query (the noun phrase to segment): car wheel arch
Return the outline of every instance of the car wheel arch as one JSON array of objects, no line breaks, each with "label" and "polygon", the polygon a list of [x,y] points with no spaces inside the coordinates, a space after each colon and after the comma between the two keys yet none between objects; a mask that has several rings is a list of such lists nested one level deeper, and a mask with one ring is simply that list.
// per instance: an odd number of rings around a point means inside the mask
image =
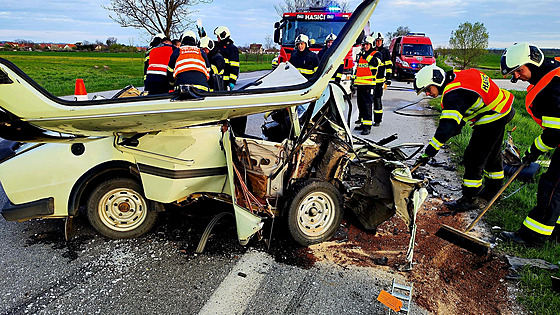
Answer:
[{"label": "car wheel arch", "polygon": [[79,212],[80,206],[86,204],[88,197],[92,190],[94,188],[100,183],[110,178],[128,178],[136,180],[142,185],[140,174],[136,165],[127,161],[108,161],[95,166],[83,174],[75,183],[70,194],[68,204],[68,216],[76,216]]}]

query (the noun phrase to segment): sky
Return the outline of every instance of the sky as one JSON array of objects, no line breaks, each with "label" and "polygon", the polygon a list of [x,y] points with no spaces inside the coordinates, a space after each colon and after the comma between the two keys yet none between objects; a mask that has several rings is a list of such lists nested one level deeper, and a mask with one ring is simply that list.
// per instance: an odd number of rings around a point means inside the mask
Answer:
[{"label": "sky", "polygon": [[[407,26],[411,31],[424,33],[432,39],[434,47],[449,47],[451,32],[464,22],[483,23],[489,34],[489,48],[505,48],[516,42],[528,42],[543,48],[560,48],[560,0],[534,0],[530,1],[514,0],[423,0],[381,0],[370,20],[372,30],[385,33],[396,31],[399,26]],[[109,18],[109,12],[100,6],[110,4],[108,0],[0,0],[0,41],[12,41],[18,39],[30,40],[36,43],[47,42],[74,43],[80,41],[94,42],[97,40],[105,42],[108,37],[116,37],[119,43],[129,45],[146,46],[150,38],[142,32],[133,28],[124,28]],[[206,31],[210,34],[216,26],[223,25],[228,27],[236,44],[243,46],[253,43],[264,43],[266,35],[272,35],[274,22],[280,20],[273,4],[283,4],[285,0],[213,0],[212,3],[193,6],[192,19],[201,18]],[[349,0],[349,6],[353,12],[361,0]]]}]

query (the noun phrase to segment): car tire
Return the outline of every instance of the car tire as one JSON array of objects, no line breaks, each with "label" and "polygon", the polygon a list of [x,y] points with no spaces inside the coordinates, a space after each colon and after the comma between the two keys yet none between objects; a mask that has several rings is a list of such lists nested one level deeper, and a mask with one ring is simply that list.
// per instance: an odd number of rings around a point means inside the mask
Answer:
[{"label": "car tire", "polygon": [[157,203],[146,199],[143,193],[142,186],[138,181],[127,178],[115,178],[103,182],[97,186],[89,197],[87,204],[87,216],[90,223],[97,231],[108,238],[117,239],[124,239],[138,237],[148,232],[156,223],[158,212],[156,211]]},{"label": "car tire", "polygon": [[341,204],[342,197],[338,189],[328,182],[313,180],[308,181],[296,186],[293,190],[293,197],[288,202],[287,208],[288,214],[287,218],[289,231],[294,240],[300,244],[306,246],[322,242],[331,238],[338,229],[343,216],[343,212]]}]

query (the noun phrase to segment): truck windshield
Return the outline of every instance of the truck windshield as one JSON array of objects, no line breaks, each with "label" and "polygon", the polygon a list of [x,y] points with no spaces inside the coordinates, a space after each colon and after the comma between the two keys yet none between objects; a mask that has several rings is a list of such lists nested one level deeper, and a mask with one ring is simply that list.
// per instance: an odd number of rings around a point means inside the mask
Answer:
[{"label": "truck windshield", "polygon": [[417,56],[433,56],[433,49],[431,45],[427,44],[403,44],[403,46],[402,55]]},{"label": "truck windshield", "polygon": [[283,28],[282,43],[283,46],[294,46],[295,37],[300,34],[304,34],[308,36],[310,40],[314,39],[316,44],[324,44],[326,37],[331,33],[338,35],[340,31],[345,25],[346,21],[306,21],[288,20]]}]

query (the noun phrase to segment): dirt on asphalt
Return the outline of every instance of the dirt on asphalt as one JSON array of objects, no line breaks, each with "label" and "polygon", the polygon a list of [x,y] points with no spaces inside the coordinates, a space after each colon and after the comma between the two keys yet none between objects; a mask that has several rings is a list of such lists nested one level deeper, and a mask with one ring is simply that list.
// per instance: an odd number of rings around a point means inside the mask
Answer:
[{"label": "dirt on asphalt", "polygon": [[408,280],[408,285],[413,284],[413,303],[434,314],[519,314],[521,310],[518,304],[513,301],[508,291],[507,275],[509,266],[503,258],[491,253],[485,257],[480,257],[462,248],[448,242],[434,235],[442,223],[463,230],[472,220],[468,213],[451,215],[444,203],[449,197],[446,193],[436,197],[432,196],[428,198],[419,211],[417,219],[417,230],[412,271],[400,271],[406,264],[406,252],[410,235],[407,227],[401,219],[395,216],[378,227],[376,233],[367,232],[351,220],[344,221],[334,240],[309,247],[307,251],[319,260],[327,260],[342,266],[357,265],[355,266],[382,268],[391,273],[398,273]]}]

